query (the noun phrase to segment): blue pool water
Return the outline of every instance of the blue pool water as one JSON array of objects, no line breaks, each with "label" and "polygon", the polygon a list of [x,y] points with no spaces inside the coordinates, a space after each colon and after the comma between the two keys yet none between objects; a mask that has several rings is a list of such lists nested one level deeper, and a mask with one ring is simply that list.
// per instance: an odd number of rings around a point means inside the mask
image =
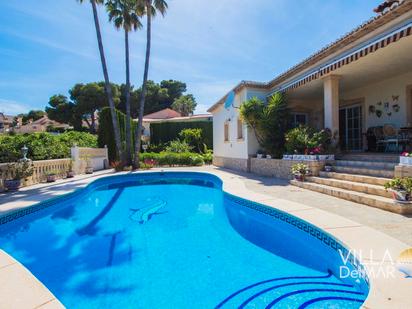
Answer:
[{"label": "blue pool water", "polygon": [[110,177],[98,180],[86,189],[53,202],[51,206],[3,225],[0,229],[0,247],[24,264],[67,308],[359,308],[367,295],[368,289],[364,281],[337,279],[337,268],[341,263],[336,252],[317,238],[288,222],[277,219],[272,214],[256,211],[256,205],[224,193],[221,188],[221,182],[214,176],[198,173],[153,173]]}]

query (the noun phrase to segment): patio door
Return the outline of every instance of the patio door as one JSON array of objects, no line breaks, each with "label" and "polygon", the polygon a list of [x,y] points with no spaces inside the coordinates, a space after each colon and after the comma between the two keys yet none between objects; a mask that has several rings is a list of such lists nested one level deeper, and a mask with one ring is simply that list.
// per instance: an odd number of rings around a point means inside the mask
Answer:
[{"label": "patio door", "polygon": [[362,105],[353,105],[352,106],[340,108],[339,112],[339,116],[340,146],[343,151],[362,151]]}]

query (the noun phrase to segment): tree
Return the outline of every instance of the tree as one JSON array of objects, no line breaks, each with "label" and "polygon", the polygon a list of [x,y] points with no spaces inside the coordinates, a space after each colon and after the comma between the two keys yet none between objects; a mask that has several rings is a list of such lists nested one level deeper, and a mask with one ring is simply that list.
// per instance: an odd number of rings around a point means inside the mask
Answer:
[{"label": "tree", "polygon": [[168,97],[167,101],[166,102],[167,106],[165,108],[171,106],[176,99],[180,97],[187,91],[187,87],[186,83],[175,80],[165,80],[161,81],[160,86],[160,87],[166,89],[167,89]]},{"label": "tree", "polygon": [[267,105],[259,98],[254,97],[244,102],[240,107],[240,115],[243,121],[251,128],[252,128],[259,143],[268,153],[276,157],[280,157],[283,153],[285,145],[285,134],[290,126],[290,116],[285,97],[280,93],[276,93],[268,99]]},{"label": "tree", "polygon": [[141,12],[146,15],[147,25],[147,35],[145,63],[143,78],[142,92],[140,100],[138,126],[136,140],[136,146],[135,165],[138,169],[139,165],[139,156],[141,145],[142,128],[145,99],[147,88],[148,73],[149,67],[151,44],[151,26],[152,18],[158,10],[163,16],[166,12],[168,6],[165,0],[139,0],[139,3],[144,4],[144,11]]},{"label": "tree", "polygon": [[[104,107],[109,105],[107,96],[105,90],[105,83],[103,82],[83,84],[80,83],[75,85],[69,90],[70,100],[65,95],[56,95],[51,97],[49,101],[50,106],[46,107],[46,111],[50,119],[60,122],[70,124],[77,130],[81,130],[83,121],[86,123],[89,129],[90,133],[96,133],[96,114]],[[111,84],[114,103],[117,105],[120,101],[119,87],[115,84]]]},{"label": "tree", "polygon": [[172,109],[182,114],[182,116],[187,116],[192,115],[194,111],[197,105],[197,104],[193,95],[192,94],[188,94],[188,95],[181,96],[175,100],[171,107],[172,107]]},{"label": "tree", "polygon": [[33,121],[35,121],[42,118],[46,113],[44,111],[40,110],[32,110],[27,113],[28,114],[23,114],[22,121],[23,124],[27,124],[30,120]]},{"label": "tree", "polygon": [[132,161],[132,150],[131,124],[130,126],[131,117],[130,90],[131,92],[130,77],[129,43],[129,32],[133,30],[135,31],[143,26],[140,21],[141,12],[137,12],[136,0],[109,0],[106,4],[107,10],[109,13],[109,20],[112,21],[117,29],[123,28],[125,37],[125,58],[126,74],[125,97],[126,119],[126,153],[125,158],[127,165],[131,165]]},{"label": "tree", "polygon": [[58,122],[62,123],[66,123],[72,126],[76,130],[82,130],[82,123],[81,118],[77,116],[75,105],[72,101],[71,103],[66,96],[59,94],[61,95],[55,95],[50,98],[48,104],[51,106],[46,107],[46,112],[49,118]]},{"label": "tree", "polygon": [[[117,151],[119,153],[119,157],[123,160],[123,153],[121,145],[120,135],[120,131],[116,115],[115,108],[115,104],[113,98],[112,90],[109,78],[105,56],[104,51],[103,44],[100,27],[98,16],[97,8],[97,4],[101,4],[105,1],[101,0],[90,0],[92,8],[97,39],[102,68],[105,82],[105,88],[108,99],[109,105],[111,112],[111,116],[114,130],[114,134]],[[85,0],[77,0],[82,4]]]}]

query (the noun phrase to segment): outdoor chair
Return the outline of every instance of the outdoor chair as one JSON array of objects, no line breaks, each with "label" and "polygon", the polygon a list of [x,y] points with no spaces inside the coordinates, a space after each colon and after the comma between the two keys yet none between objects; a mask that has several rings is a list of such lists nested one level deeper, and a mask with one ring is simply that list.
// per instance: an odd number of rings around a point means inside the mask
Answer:
[{"label": "outdoor chair", "polygon": [[397,130],[393,125],[389,124],[385,124],[382,129],[385,143],[385,152],[398,152],[399,150],[400,141],[400,137]]}]

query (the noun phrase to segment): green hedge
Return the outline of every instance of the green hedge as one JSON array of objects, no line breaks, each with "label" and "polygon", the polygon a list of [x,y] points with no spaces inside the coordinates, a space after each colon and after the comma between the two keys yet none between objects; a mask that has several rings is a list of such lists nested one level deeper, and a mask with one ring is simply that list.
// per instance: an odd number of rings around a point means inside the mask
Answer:
[{"label": "green hedge", "polygon": [[208,121],[209,122],[201,121],[195,121],[193,122],[172,122],[152,123],[150,124],[151,138],[151,143],[154,144],[166,143],[179,138],[179,133],[184,129],[191,129],[198,128],[202,130],[204,142],[210,150],[213,148],[213,123]]},{"label": "green hedge", "polygon": [[80,147],[97,147],[97,137],[91,134],[83,132],[70,131],[62,134],[39,133],[8,135],[0,135],[0,163],[12,162],[22,158],[21,149],[25,144],[28,148],[28,158],[35,160],[43,160],[65,158],[70,157],[70,149],[75,143]]},{"label": "green hedge", "polygon": [[[98,143],[99,147],[103,147],[107,144],[108,150],[109,162],[117,161],[119,159],[117,155],[112,122],[111,116],[111,112],[109,107],[104,107],[99,114],[99,122],[98,139]],[[120,129],[121,139],[123,150],[125,150],[126,140],[126,115],[120,111],[116,110],[117,117]],[[132,131],[132,150],[134,151],[135,130],[137,129],[137,122],[131,121]]]},{"label": "green hedge", "polygon": [[164,166],[164,165],[173,166],[177,165],[182,166],[200,166],[204,164],[204,159],[202,155],[195,153],[183,153],[163,152],[158,153],[140,153],[140,161],[144,162],[146,160],[156,160],[157,165]]}]

